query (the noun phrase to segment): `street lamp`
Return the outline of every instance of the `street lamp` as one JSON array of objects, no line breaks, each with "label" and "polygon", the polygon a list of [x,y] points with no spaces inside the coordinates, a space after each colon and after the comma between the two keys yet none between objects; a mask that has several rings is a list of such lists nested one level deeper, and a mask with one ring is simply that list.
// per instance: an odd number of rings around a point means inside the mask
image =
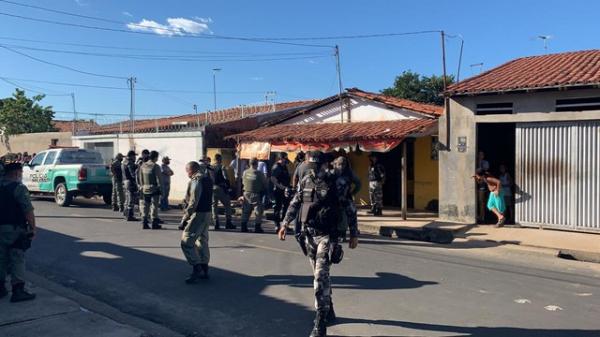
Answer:
[{"label": "street lamp", "polygon": [[217,72],[221,71],[223,69],[219,68],[213,68],[213,90],[214,108],[215,113],[217,110],[217,103],[216,86],[216,76]]}]

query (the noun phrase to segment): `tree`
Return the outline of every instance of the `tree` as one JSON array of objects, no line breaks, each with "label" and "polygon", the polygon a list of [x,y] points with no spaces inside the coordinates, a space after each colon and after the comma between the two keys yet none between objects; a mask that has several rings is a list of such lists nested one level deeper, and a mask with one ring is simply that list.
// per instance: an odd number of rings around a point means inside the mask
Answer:
[{"label": "tree", "polygon": [[3,131],[5,143],[9,136],[18,134],[29,133],[47,132],[54,131],[52,121],[54,117],[54,113],[51,106],[43,106],[38,103],[46,96],[44,95],[38,95],[28,98],[23,90],[17,89],[11,98],[0,99],[0,129]]},{"label": "tree", "polygon": [[[443,76],[439,76],[433,75],[430,77],[423,76],[409,70],[396,77],[393,86],[382,90],[383,94],[400,98],[407,99],[419,102],[440,105],[444,105],[444,100],[442,96],[443,88]],[[454,77],[450,75],[446,77],[448,85],[454,82]]]}]

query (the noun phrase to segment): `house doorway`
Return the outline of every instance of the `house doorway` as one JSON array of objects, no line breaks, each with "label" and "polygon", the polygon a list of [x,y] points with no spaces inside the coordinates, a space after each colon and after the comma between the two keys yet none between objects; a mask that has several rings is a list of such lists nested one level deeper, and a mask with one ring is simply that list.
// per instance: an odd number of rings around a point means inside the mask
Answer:
[{"label": "house doorway", "polygon": [[[489,172],[495,177],[500,177],[500,166],[505,165],[514,183],[515,173],[516,145],[516,123],[479,123],[477,126],[477,153],[482,152],[485,154],[485,160],[489,161],[490,167]],[[495,223],[497,220],[493,214],[484,207],[485,218],[485,223]],[[509,219],[514,220],[514,214],[509,214]],[[487,193],[484,202],[487,202]],[[478,201],[478,208],[480,207]]]},{"label": "house doorway", "polygon": [[[402,183],[401,174],[402,144],[400,144],[389,152],[378,155],[380,163],[385,167],[386,173],[386,179],[383,188],[383,200],[384,206],[401,207],[402,203]],[[414,179],[414,142],[406,139],[407,143],[407,207],[410,209],[414,208],[414,191],[413,187]]]}]

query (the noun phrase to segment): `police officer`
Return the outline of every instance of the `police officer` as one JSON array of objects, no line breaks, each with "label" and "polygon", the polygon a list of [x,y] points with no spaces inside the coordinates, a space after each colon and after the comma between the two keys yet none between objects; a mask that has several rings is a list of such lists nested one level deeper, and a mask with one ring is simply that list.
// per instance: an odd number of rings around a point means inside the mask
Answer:
[{"label": "police officer", "polygon": [[214,181],[213,190],[212,211],[215,231],[216,230],[220,229],[218,214],[218,208],[219,202],[224,205],[225,210],[226,222],[225,229],[236,229],[231,220],[232,217],[231,202],[229,194],[230,184],[226,172],[222,163],[222,158],[221,154],[215,154],[215,165],[212,166],[213,177]]},{"label": "police officer", "polygon": [[31,300],[35,299],[35,294],[30,293],[25,290],[25,250],[29,248],[36,231],[35,217],[28,190],[22,183],[23,168],[21,163],[9,163],[4,168],[4,177],[0,182],[0,298],[7,296],[8,292],[5,287],[5,278],[10,272],[12,288],[11,302],[18,302]]},{"label": "police officer", "polygon": [[175,174],[170,167],[170,157],[166,156],[162,158],[161,170],[163,181],[163,188],[160,201],[161,211],[169,211],[169,198],[171,182],[171,177]]},{"label": "police officer", "polygon": [[274,214],[274,220],[277,232],[280,227],[280,222],[285,215],[290,202],[290,184],[291,180],[287,165],[289,164],[287,153],[283,152],[279,154],[277,162],[273,166],[271,174],[271,181],[273,185],[273,195],[275,199]]},{"label": "police officer", "polygon": [[210,258],[208,229],[211,222],[211,210],[213,187],[212,180],[205,169],[204,170],[198,162],[191,161],[186,166],[186,173],[190,179],[187,189],[184,202],[186,206],[184,210],[184,215],[181,221],[181,227],[184,227],[181,239],[181,247],[187,261],[193,268],[192,274],[185,282],[188,284],[198,283],[200,280],[208,278],[208,266]]},{"label": "police officer", "polygon": [[110,168],[112,175],[112,196],[111,200],[113,211],[124,213],[124,201],[123,178],[123,172],[122,167],[123,155],[120,153],[116,155],[116,156],[112,162]]},{"label": "police officer", "polygon": [[339,212],[343,212],[347,215],[350,232],[349,248],[354,249],[358,244],[358,234],[355,210],[340,196],[345,192],[337,190],[336,182],[336,175],[327,171],[322,159],[322,155],[318,153],[313,153],[312,161],[317,164],[317,169],[308,173],[300,183],[299,187],[293,198],[278,235],[281,240],[285,240],[288,225],[299,213],[303,231],[297,234],[297,239],[304,253],[308,256],[313,269],[316,315],[311,337],[319,337],[326,336],[326,324],[335,321],[335,316],[331,296],[330,263],[339,263],[343,255],[338,239],[337,225]]},{"label": "police officer", "polygon": [[258,159],[253,157],[250,161],[250,168],[244,171],[242,177],[244,191],[242,198],[242,206],[241,229],[242,232],[248,232],[247,224],[248,224],[251,212],[254,210],[255,214],[255,233],[262,233],[264,232],[261,225],[264,210],[264,206],[262,202],[262,197],[264,193],[266,193],[268,187],[266,179],[263,173],[258,170]]},{"label": "police officer", "polygon": [[378,158],[374,152],[369,155],[370,162],[369,173],[369,196],[372,209],[367,213],[371,213],[376,216],[381,216],[383,207],[383,185],[385,181],[385,170],[382,164],[378,163]]},{"label": "police officer", "polygon": [[123,176],[124,182],[125,194],[124,215],[127,221],[140,221],[134,217],[134,208],[137,201],[138,195],[138,186],[136,176],[137,170],[138,168],[136,164],[136,152],[132,150],[127,153],[127,157],[123,160],[122,167]]},{"label": "police officer", "polygon": [[[361,183],[359,178],[354,173],[350,167],[347,157],[340,156],[333,161],[333,169],[336,176],[336,188],[339,193],[340,202],[348,206],[353,214],[356,214],[356,208],[354,202],[354,196],[361,190]],[[346,234],[348,227],[348,216],[342,211],[338,224],[339,235],[342,240],[346,240]]]},{"label": "police officer", "polygon": [[149,160],[150,152],[148,149],[144,149],[141,153],[141,156],[137,159],[136,164],[138,166],[138,170],[141,166],[141,165]]},{"label": "police officer", "polygon": [[149,217],[151,221],[152,229],[161,229],[159,222],[158,214],[160,197],[163,184],[162,177],[162,173],[160,167],[157,163],[159,155],[158,151],[150,151],[149,160],[146,160],[138,170],[138,183],[140,187],[140,208],[142,219],[143,229],[149,229]]}]

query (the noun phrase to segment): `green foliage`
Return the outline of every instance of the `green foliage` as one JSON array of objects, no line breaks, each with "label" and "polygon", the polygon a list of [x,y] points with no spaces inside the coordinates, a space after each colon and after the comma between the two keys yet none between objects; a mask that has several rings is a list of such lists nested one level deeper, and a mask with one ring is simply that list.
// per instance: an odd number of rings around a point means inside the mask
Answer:
[{"label": "green foliage", "polygon": [[54,113],[51,106],[43,106],[38,103],[46,96],[42,95],[38,95],[28,98],[23,90],[17,89],[11,98],[0,99],[0,129],[3,129],[5,137],[18,134],[29,133],[47,132],[54,131],[52,121],[54,117]]},{"label": "green foliage", "polygon": [[[440,105],[444,105],[444,100],[441,95],[443,91],[443,76],[432,75],[431,77],[423,76],[417,73],[410,71],[404,71],[401,75],[397,76],[392,87],[382,90],[383,94],[387,95],[419,102]],[[454,77],[450,75],[446,77],[448,85],[454,82]]]}]

